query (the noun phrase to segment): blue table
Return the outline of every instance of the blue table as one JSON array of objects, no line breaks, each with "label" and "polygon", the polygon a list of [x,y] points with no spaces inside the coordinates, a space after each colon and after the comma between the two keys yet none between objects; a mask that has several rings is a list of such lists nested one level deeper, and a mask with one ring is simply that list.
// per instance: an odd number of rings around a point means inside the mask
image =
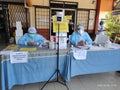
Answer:
[{"label": "blue table", "polygon": [[[11,88],[15,85],[22,85],[30,83],[40,82],[47,81],[50,77],[55,71],[57,67],[56,65],[57,63],[57,55],[54,54],[56,54],[56,50],[54,51],[50,50],[52,51],[46,50],[48,51],[41,50],[43,51],[33,52],[34,53],[29,53],[29,56],[28,63],[19,63],[11,64],[9,58],[9,56],[4,56],[3,55],[1,64],[2,70],[1,69],[2,77],[2,90],[6,90],[7,88],[9,89],[13,89]],[[65,74],[69,73],[65,70],[68,70],[68,65],[67,67],[66,63],[68,59],[68,55],[63,52],[61,52],[65,55],[63,55],[60,53],[61,54],[59,58],[59,66],[60,72],[64,79],[66,80],[66,76],[68,76]],[[53,75],[55,76],[51,79],[55,79],[56,77],[56,75]]]},{"label": "blue table", "polygon": [[[50,50],[47,51],[45,50],[41,51],[35,52],[32,53],[29,53],[29,58],[28,63],[23,63],[11,64],[9,58],[9,56],[2,57],[1,68],[2,66],[1,74],[2,72],[2,90],[6,90],[6,88],[10,89],[15,85],[21,85],[31,83],[47,81],[50,77],[55,71],[57,66],[56,65],[57,56],[55,54],[57,53],[53,50],[54,51]],[[62,51],[60,54],[60,63],[59,68],[62,75],[65,81],[70,81],[71,78],[78,75],[89,74],[104,72],[117,71],[119,71],[120,69],[120,49],[116,49],[118,50],[102,50],[88,51],[86,60],[75,60],[75,59],[72,52],[70,52],[62,50]],[[52,78],[52,79],[56,78],[56,75]]]},{"label": "blue table", "polygon": [[70,56],[70,62],[68,63],[71,69],[70,69],[68,78],[70,81],[70,78],[78,75],[89,74],[104,72],[116,71],[120,71],[120,49],[116,50],[104,50],[88,51],[87,54],[87,58],[84,60],[77,60],[73,57],[73,53],[71,51]]}]

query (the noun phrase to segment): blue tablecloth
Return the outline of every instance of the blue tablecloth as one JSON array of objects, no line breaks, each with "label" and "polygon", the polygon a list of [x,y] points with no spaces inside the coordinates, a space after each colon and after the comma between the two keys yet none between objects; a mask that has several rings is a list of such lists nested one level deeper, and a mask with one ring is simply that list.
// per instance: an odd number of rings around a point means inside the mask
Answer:
[{"label": "blue tablecloth", "polygon": [[70,81],[70,77],[77,76],[77,75],[90,74],[104,72],[116,71],[120,71],[120,49],[116,50],[102,50],[98,51],[100,50],[94,51],[89,51],[87,52],[87,56],[85,60],[77,60],[73,57],[73,53],[71,51],[70,56],[70,62],[68,63],[71,67],[70,71],[68,72],[70,72],[69,75],[71,76],[68,76]]},{"label": "blue tablecloth", "polygon": [[[1,65],[2,69],[1,68],[2,78],[2,90],[6,90],[6,88],[10,89],[15,85],[21,85],[31,83],[47,81],[50,77],[55,71],[57,67],[56,65],[57,61],[57,59],[56,52],[52,51],[46,51],[42,50],[44,51],[39,51],[35,53],[29,53],[29,58],[28,63],[21,63],[11,64],[8,56],[4,57],[2,57]],[[120,69],[120,49],[116,50],[104,50],[88,51],[86,60],[75,60],[75,59],[72,52],[68,53],[64,52],[59,53],[62,54],[59,58],[59,67],[61,74],[63,77],[65,81],[70,81],[70,78],[78,75],[89,74],[104,72],[117,71],[119,71]],[[56,78],[56,75],[52,78],[52,79]]]},{"label": "blue tablecloth", "polygon": [[[1,63],[2,71],[1,69],[2,77],[2,90],[6,90],[6,88],[10,89],[15,85],[21,85],[31,83],[47,81],[50,77],[55,72],[57,68],[57,55],[51,55],[51,54],[52,53],[53,54],[55,54],[55,50],[53,53],[52,52],[52,49],[51,52],[50,52],[45,52],[48,54],[40,56],[40,54],[34,54],[36,55],[31,54],[28,56],[33,56],[28,58],[28,63],[19,63],[11,64],[9,58],[9,56],[4,57],[3,56],[4,60],[3,59]],[[65,55],[60,55],[59,58],[59,69],[61,74],[65,81],[67,75],[65,75],[69,72],[66,71],[69,66],[66,65],[67,59],[68,61],[69,56],[63,53]],[[56,78],[56,74],[52,77],[51,81],[52,80]],[[45,53],[41,51],[41,55],[42,54]],[[50,56],[49,54],[47,53],[49,53],[50,53]]]}]

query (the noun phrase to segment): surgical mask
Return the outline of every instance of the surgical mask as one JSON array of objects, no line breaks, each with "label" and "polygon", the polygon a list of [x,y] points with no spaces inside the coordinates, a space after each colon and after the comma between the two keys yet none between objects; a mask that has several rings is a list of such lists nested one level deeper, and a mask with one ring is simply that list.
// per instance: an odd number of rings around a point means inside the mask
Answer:
[{"label": "surgical mask", "polygon": [[79,29],[81,30],[78,30],[78,32],[81,36],[84,31],[83,29]]},{"label": "surgical mask", "polygon": [[35,36],[35,35],[36,34],[32,33],[27,34],[32,38]]}]

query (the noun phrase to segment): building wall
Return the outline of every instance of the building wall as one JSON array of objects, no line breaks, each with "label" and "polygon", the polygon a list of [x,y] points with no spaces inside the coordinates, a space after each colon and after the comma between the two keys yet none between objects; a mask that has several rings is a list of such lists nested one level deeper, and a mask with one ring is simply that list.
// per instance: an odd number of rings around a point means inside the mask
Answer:
[{"label": "building wall", "polygon": [[[87,9],[96,9],[96,6],[97,0],[58,0],[59,1],[67,1],[74,2],[78,2],[78,8]],[[30,4],[34,5],[45,6],[49,6],[49,0],[28,0]],[[31,26],[35,26],[35,23],[34,16],[35,18],[34,14],[35,16],[34,7],[30,7],[29,9],[30,13],[30,24]],[[93,1],[94,1],[94,2],[93,3]],[[56,0],[56,1],[57,1],[57,0]]]},{"label": "building wall", "polygon": [[[77,16],[81,16],[81,15],[82,14],[82,16],[86,15],[87,17],[85,20],[80,18],[81,17],[76,17],[80,19],[79,21],[77,18],[78,23],[77,21],[77,24],[85,23],[85,25],[83,24],[85,26],[85,30],[87,30],[87,32],[92,33],[94,32],[94,28],[95,14],[97,12],[93,12],[96,11],[97,0],[54,0],[56,1],[60,1],[73,2],[77,2],[78,4],[78,10],[79,8],[78,13],[79,15]],[[35,10],[34,5],[37,6],[35,5],[40,6],[47,6],[49,7],[50,0],[27,0],[28,5],[29,3],[30,9],[29,7],[30,19],[30,26],[35,26],[37,29],[38,29],[38,33],[42,33],[41,34],[43,33],[43,37],[44,35],[48,40],[49,34],[48,36],[50,29],[48,25],[43,28],[43,26],[40,26],[40,29],[38,26],[36,27],[35,22]],[[90,13],[90,18],[89,18],[88,17],[89,14],[88,15],[86,14],[85,13],[87,11],[80,11],[80,9],[85,9],[83,10],[87,9],[88,10],[87,13],[89,13],[89,12],[90,8],[91,9]],[[42,18],[42,16],[39,18],[40,20],[44,18],[44,16]],[[87,23],[89,21],[90,22],[89,25],[89,27]],[[46,18],[48,19],[50,17],[46,16],[48,17],[45,17]],[[82,12],[83,12],[83,15],[82,13],[79,13]],[[92,15],[94,14],[94,16],[91,16]],[[83,22],[80,23],[80,21],[81,21]],[[41,22],[38,23],[41,24]],[[87,25],[88,26],[88,30],[87,27]],[[93,9],[94,11],[91,10]],[[91,20],[87,20],[89,19],[90,19]]]},{"label": "building wall", "polygon": [[100,10],[99,21],[101,19],[105,19],[105,17],[106,13],[111,12],[113,8],[113,1],[115,0],[101,0]]},{"label": "building wall", "polygon": [[112,7],[113,5],[113,0],[101,0],[101,2],[100,11],[104,11],[102,12],[106,11],[110,11],[114,8]]},{"label": "building wall", "polygon": [[[88,8],[88,9],[95,9],[96,8],[96,2],[97,0],[58,0],[58,1],[70,1],[70,2],[78,2],[78,8]],[[32,5],[42,5],[42,6],[49,6],[49,0],[31,0]],[[94,1],[94,4],[93,1]],[[57,1],[57,0],[56,0]]]},{"label": "building wall", "polygon": [[45,6],[49,6],[49,0],[31,0],[32,5],[38,5]]}]

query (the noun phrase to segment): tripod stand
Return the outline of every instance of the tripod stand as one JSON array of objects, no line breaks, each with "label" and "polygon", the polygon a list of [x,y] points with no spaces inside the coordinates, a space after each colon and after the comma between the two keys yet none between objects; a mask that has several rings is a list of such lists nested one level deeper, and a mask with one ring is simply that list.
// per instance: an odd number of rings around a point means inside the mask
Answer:
[{"label": "tripod stand", "polygon": [[[57,82],[65,86],[66,86],[67,90],[69,90],[69,89],[66,83],[65,84],[65,80],[63,79],[59,69],[59,33],[60,31],[59,30],[60,26],[58,22],[58,36],[57,49],[57,54],[56,52],[57,56],[57,67],[55,71],[48,80],[42,87],[40,90],[44,90],[43,89],[49,82],[53,76],[57,74],[57,76],[56,81],[53,82]],[[62,83],[59,79],[59,74],[60,76],[63,81]]]}]

